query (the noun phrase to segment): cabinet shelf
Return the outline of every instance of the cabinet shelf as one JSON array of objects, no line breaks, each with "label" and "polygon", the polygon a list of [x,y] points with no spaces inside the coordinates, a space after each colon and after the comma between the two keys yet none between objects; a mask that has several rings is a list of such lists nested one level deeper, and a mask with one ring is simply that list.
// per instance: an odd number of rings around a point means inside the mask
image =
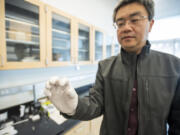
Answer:
[{"label": "cabinet shelf", "polygon": [[35,35],[35,34],[28,33],[17,31],[6,30],[6,34],[15,34],[16,35],[20,33],[28,36],[31,37],[39,38],[39,35]]},{"label": "cabinet shelf", "polygon": [[24,33],[25,35],[29,34],[27,35],[39,36],[39,26],[34,24],[29,24],[31,23],[23,22],[18,20],[8,19],[10,18],[5,18],[6,22],[6,32],[11,33],[13,32],[13,34],[16,33]]},{"label": "cabinet shelf", "polygon": [[55,29],[52,29],[53,32],[55,32],[66,35],[70,35],[70,33],[63,31]]},{"label": "cabinet shelf", "polygon": [[78,49],[79,52],[89,52],[89,50],[82,49]]},{"label": "cabinet shelf", "polygon": [[80,36],[79,34],[79,39],[82,40],[89,40],[89,38],[84,36]]},{"label": "cabinet shelf", "polygon": [[95,45],[98,46],[103,46],[103,43],[98,41],[95,41]]},{"label": "cabinet shelf", "polygon": [[70,42],[70,40],[59,38],[57,38],[53,37],[53,40],[57,40],[63,42]]},{"label": "cabinet shelf", "polygon": [[18,43],[28,45],[40,46],[38,45],[40,44],[35,42],[29,41],[15,40],[6,38],[6,41],[10,43]]},{"label": "cabinet shelf", "polygon": [[5,21],[8,21],[22,24],[32,26],[38,28],[40,27],[36,24],[26,20],[22,19],[20,19],[14,16],[10,16],[6,15]]},{"label": "cabinet shelf", "polygon": [[59,47],[52,47],[53,49],[64,50],[69,50],[71,48]]}]

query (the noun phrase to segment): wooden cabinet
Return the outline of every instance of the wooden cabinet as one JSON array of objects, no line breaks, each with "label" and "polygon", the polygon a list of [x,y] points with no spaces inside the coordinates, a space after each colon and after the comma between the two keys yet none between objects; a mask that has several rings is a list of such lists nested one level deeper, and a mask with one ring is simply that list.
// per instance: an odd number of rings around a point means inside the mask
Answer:
[{"label": "wooden cabinet", "polygon": [[91,123],[91,130],[90,128],[91,132],[90,131],[91,135],[99,135],[100,131],[100,128],[102,120],[103,117],[101,117],[103,116],[99,117],[90,121]]},{"label": "wooden cabinet", "polygon": [[0,0],[0,31],[1,29],[0,38],[0,70],[16,69],[33,68],[38,68],[54,66],[64,66],[76,64],[93,64],[98,62],[98,61],[110,56],[111,52],[110,53],[111,48],[108,41],[108,45],[106,49],[105,44],[105,38],[103,30],[92,25],[82,20],[72,16],[62,11],[44,3],[38,0]]},{"label": "wooden cabinet", "polygon": [[78,64],[90,64],[92,60],[92,44],[91,40],[92,34],[92,26],[84,21],[80,20],[78,20],[77,24],[78,24],[77,35],[78,39],[77,48],[77,58]]},{"label": "wooden cabinet", "polygon": [[74,32],[75,26],[73,22],[73,17],[53,7],[47,5],[45,6],[46,16],[46,20],[47,24],[46,27],[47,31],[46,33],[47,45],[46,52],[47,66],[62,66],[69,65],[73,63],[75,58],[74,49],[74,42],[75,44]]},{"label": "wooden cabinet", "polygon": [[88,121],[85,121],[81,122],[71,129],[64,134],[65,135],[90,135],[90,122]]},{"label": "wooden cabinet", "polygon": [[100,131],[100,128],[102,120],[103,117],[101,117],[103,116],[99,117],[90,121],[83,121],[79,123],[71,129],[63,134],[64,135],[99,135]]},{"label": "wooden cabinet", "polygon": [[113,53],[114,51],[113,55],[115,55],[119,54],[120,50],[120,45],[117,43],[115,43],[113,49],[114,47]]},{"label": "wooden cabinet", "polygon": [[16,0],[16,2],[9,0],[1,0],[0,3],[1,8],[0,9],[0,17],[1,21],[0,25],[1,31],[0,42],[1,46],[0,50],[1,60],[1,65],[0,69],[5,69],[26,68],[41,67],[45,66],[44,62],[45,54],[45,43],[44,38],[45,40],[44,30],[45,22],[44,20],[45,16],[42,4],[41,3],[37,1],[27,0],[26,1],[22,0]]},{"label": "wooden cabinet", "polygon": [[107,34],[105,36],[105,46],[106,50],[105,48],[106,53],[105,58],[111,57],[113,54],[113,37]]},{"label": "wooden cabinet", "polygon": [[102,30],[98,28],[94,28],[93,30],[94,34],[94,49],[93,47],[94,51],[93,53],[94,55],[94,61],[97,62],[103,59],[104,59],[106,54],[104,53],[106,53],[105,50],[105,41],[104,34],[103,30]]},{"label": "wooden cabinet", "polygon": [[117,55],[120,51],[120,47],[121,47],[119,43],[118,44],[118,40],[117,37],[113,37],[112,51],[113,56],[114,55]]}]

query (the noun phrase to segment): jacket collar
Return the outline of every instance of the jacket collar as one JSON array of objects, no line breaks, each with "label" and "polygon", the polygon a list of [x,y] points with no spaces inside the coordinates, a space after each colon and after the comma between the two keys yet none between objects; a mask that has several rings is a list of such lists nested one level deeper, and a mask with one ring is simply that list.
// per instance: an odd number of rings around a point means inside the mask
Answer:
[{"label": "jacket collar", "polygon": [[120,55],[123,63],[126,64],[133,64],[134,63],[135,65],[137,58],[137,57],[141,57],[149,54],[150,48],[151,45],[149,41],[147,39],[146,44],[142,49],[141,53],[138,55],[134,53],[130,53],[126,51],[122,48],[121,49]]}]

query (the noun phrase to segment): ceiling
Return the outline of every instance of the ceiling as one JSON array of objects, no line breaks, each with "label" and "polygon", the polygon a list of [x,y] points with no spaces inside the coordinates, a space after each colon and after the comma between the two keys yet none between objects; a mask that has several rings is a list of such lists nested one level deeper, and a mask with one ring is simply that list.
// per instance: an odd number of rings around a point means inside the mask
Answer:
[{"label": "ceiling", "polygon": [[155,0],[155,18],[159,18],[158,19],[167,17],[180,15],[180,0]]}]

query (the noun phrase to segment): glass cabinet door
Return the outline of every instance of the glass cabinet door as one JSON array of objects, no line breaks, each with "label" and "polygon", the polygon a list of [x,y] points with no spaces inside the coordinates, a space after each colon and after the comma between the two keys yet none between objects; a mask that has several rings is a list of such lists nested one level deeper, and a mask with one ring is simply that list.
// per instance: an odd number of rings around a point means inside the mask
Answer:
[{"label": "glass cabinet door", "polygon": [[178,40],[175,40],[175,45],[174,43],[175,49],[174,47],[175,52],[175,56],[179,57],[180,59],[180,39],[176,39]]},{"label": "glass cabinet door", "polygon": [[117,42],[114,46],[114,55],[115,55],[119,54],[120,50],[120,46]]},{"label": "glass cabinet door", "polygon": [[107,35],[106,36],[106,57],[108,57],[112,56],[112,37]]},{"label": "glass cabinet door", "polygon": [[57,14],[53,13],[52,16],[52,61],[70,61],[71,59],[71,42],[70,29],[71,29],[70,25],[70,21],[69,19]]},{"label": "glass cabinet door", "polygon": [[98,31],[95,31],[95,61],[97,61],[102,60],[103,56],[103,33]]},{"label": "glass cabinet door", "polygon": [[79,28],[78,33],[79,33],[78,38],[78,61],[89,61],[90,59],[90,54],[89,39],[90,31],[89,27],[85,26],[86,25],[79,24]]},{"label": "glass cabinet door", "polygon": [[40,34],[39,29],[40,31],[39,24],[39,7],[35,5],[33,5],[23,0],[15,0],[17,1],[9,0],[5,0],[5,19],[6,45],[7,62],[27,62],[40,61]]}]

